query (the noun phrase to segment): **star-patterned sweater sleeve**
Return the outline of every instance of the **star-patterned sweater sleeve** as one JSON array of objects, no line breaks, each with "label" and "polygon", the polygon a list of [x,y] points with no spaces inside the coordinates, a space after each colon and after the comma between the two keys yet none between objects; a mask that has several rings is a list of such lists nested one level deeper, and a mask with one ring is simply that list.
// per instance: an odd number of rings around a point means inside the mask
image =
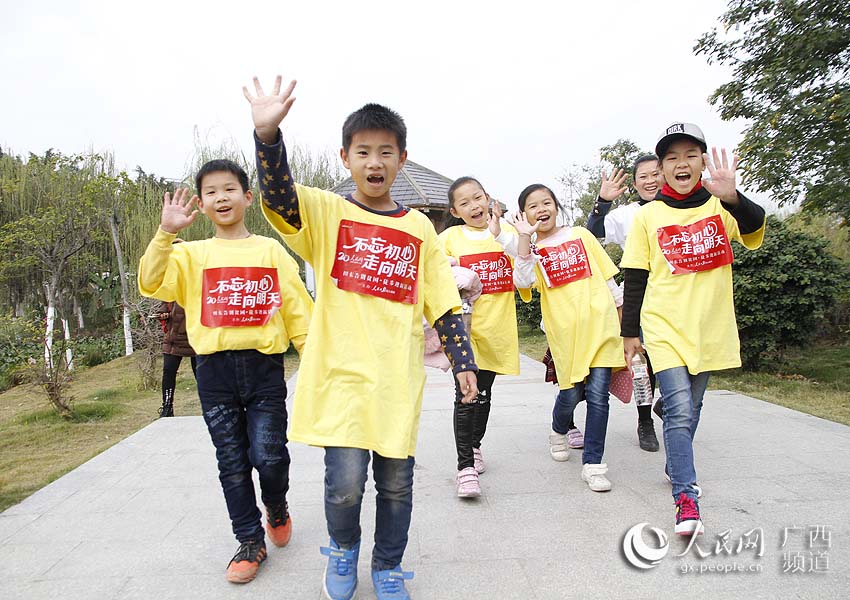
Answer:
[{"label": "star-patterned sweater sleeve", "polygon": [[434,322],[434,328],[438,333],[442,348],[450,362],[454,374],[466,371],[478,372],[478,368],[475,361],[469,337],[464,325],[461,314],[454,314],[448,312]]},{"label": "star-patterned sweater sleeve", "polygon": [[298,197],[296,191],[295,183],[292,178],[285,147],[280,130],[278,130],[276,142],[270,145],[265,144],[254,134],[257,168],[262,201],[266,207],[280,215],[282,219],[296,231],[300,230],[302,226]]}]

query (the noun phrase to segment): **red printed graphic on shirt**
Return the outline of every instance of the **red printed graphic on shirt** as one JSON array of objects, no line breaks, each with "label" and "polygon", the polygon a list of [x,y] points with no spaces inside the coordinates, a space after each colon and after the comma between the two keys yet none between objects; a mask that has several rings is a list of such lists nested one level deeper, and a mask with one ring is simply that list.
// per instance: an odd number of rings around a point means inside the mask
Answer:
[{"label": "red printed graphic on shirt", "polygon": [[540,264],[547,276],[550,287],[559,287],[573,282],[591,277],[592,273],[589,263],[586,250],[581,239],[576,239],[568,241],[556,246],[539,248],[538,250],[541,256]]},{"label": "red printed graphic on shirt", "polygon": [[366,224],[349,220],[342,220],[339,227],[335,258],[331,273],[339,289],[386,299],[407,304],[417,304],[417,287],[421,240],[405,232],[383,226]]},{"label": "red printed graphic on shirt", "polygon": [[496,251],[460,256],[460,266],[473,270],[478,276],[482,284],[482,294],[489,294],[513,291],[513,273],[510,260],[504,252]]},{"label": "red printed graphic on shirt", "polygon": [[203,290],[201,324],[207,327],[235,327],[262,326],[266,324],[282,305],[277,269],[269,267],[222,267],[205,269],[203,273]]},{"label": "red printed graphic on shirt", "polygon": [[707,271],[733,263],[733,252],[720,215],[713,215],[689,225],[671,225],[657,229],[658,242],[663,255],[674,275]]}]

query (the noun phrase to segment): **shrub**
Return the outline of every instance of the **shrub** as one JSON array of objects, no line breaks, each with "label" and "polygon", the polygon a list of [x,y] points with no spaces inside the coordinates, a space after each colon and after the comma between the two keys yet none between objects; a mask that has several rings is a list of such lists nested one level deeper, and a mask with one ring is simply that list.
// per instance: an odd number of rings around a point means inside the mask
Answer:
[{"label": "shrub", "polygon": [[81,367],[92,367],[116,359],[123,355],[124,346],[123,341],[123,336],[121,332],[98,336],[85,336],[77,338],[74,342],[75,364]]},{"label": "shrub", "polygon": [[781,361],[784,351],[791,347],[801,347],[810,342],[838,297],[846,290],[847,272],[838,259],[827,250],[827,243],[823,238],[790,229],[785,223],[772,216],[768,220],[764,243],[760,249],[748,252],[736,244],[733,268],[735,306],[741,341],[742,364],[745,370],[757,370],[770,360]]},{"label": "shrub", "polygon": [[23,382],[28,364],[43,357],[43,351],[40,324],[36,319],[0,315],[0,392]]}]

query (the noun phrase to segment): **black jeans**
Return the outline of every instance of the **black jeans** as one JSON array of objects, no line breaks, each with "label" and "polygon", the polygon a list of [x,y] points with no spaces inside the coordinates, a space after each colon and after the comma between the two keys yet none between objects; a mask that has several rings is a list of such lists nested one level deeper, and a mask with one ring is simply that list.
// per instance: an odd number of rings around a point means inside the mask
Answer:
[{"label": "black jeans", "polygon": [[[176,384],[176,376],[183,357],[170,354],[163,354],[162,392],[162,400],[164,405],[168,403],[173,403],[174,395]],[[196,368],[196,356],[190,357],[193,374],[197,377]]]},{"label": "black jeans", "polygon": [[475,401],[469,404],[464,404],[460,402],[464,395],[461,391],[456,377],[454,378],[455,388],[455,398],[453,423],[458,459],[458,470],[474,466],[474,457],[473,448],[480,448],[481,442],[485,434],[490,411],[492,387],[496,376],[495,372],[484,370],[479,370],[477,375],[478,395]]},{"label": "black jeans", "polygon": [[285,401],[287,393],[284,375],[282,354],[266,355],[254,350],[222,351],[198,357],[197,366],[198,391],[203,415],[216,451],[220,480],[234,534],[239,542],[265,539],[260,513],[257,507],[251,468],[258,471],[263,504],[270,506],[284,504],[288,490],[290,457],[286,445],[287,415]]}]

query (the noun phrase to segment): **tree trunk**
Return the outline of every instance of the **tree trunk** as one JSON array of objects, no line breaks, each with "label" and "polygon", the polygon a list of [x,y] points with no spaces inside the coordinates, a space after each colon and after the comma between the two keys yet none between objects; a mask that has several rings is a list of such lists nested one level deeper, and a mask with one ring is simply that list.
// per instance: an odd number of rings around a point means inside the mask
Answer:
[{"label": "tree trunk", "polygon": [[52,351],[53,347],[53,333],[56,314],[56,286],[51,282],[45,284],[46,290],[47,301],[46,320],[44,342],[45,347],[44,352],[45,363],[48,369],[53,369]]},{"label": "tree trunk", "polygon": [[66,360],[67,368],[70,372],[74,369],[73,354],[70,342],[71,337],[70,335],[68,319],[62,317],[61,321],[63,326],[64,333],[65,347]]},{"label": "tree trunk", "polygon": [[78,329],[82,331],[85,327],[84,317],[80,303],[76,294],[73,298],[73,312],[76,317],[78,325]]},{"label": "tree trunk", "polygon": [[110,224],[110,228],[115,249],[121,287],[123,319],[122,317],[125,346],[125,355],[130,355],[134,352],[130,318],[131,314],[128,288],[122,250],[120,246],[117,216],[114,211],[109,220]]}]

